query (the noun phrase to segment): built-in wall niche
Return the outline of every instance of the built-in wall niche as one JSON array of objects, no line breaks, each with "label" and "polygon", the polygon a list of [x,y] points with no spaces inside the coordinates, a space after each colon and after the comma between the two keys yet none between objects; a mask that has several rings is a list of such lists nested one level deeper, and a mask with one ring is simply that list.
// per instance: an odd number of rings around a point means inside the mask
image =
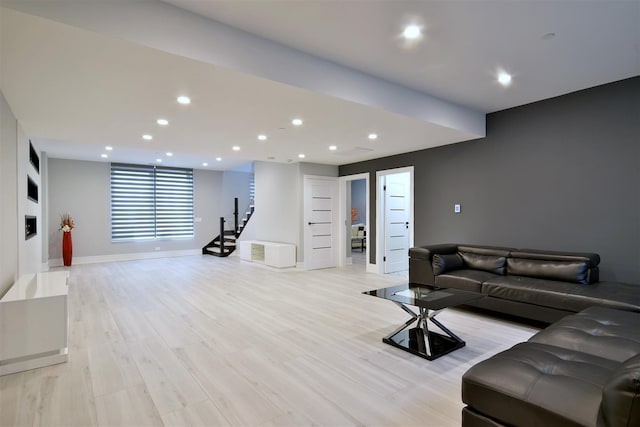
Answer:
[{"label": "built-in wall niche", "polygon": [[25,219],[25,240],[27,240],[33,237],[37,234],[37,220],[36,216],[27,216],[26,214]]},{"label": "built-in wall niche", "polygon": [[33,146],[31,140],[29,140],[29,156],[30,162],[38,174],[39,174],[40,164],[39,157],[37,152]]},{"label": "built-in wall niche", "polygon": [[27,178],[27,196],[28,198],[36,203],[38,203],[38,186],[28,175]]}]

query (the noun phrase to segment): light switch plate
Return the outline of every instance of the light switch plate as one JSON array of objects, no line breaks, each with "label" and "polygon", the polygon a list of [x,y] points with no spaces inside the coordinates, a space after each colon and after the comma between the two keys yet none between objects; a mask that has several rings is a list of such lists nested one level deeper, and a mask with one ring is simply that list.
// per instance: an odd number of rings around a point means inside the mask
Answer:
[{"label": "light switch plate", "polygon": [[455,204],[454,207],[454,212],[456,213],[460,213],[461,211],[461,205],[459,204]]}]

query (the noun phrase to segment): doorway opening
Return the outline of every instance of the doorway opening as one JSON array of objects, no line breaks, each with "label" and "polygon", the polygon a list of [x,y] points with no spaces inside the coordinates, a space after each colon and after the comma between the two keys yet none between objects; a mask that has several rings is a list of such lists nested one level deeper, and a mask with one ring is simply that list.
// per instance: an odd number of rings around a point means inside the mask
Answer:
[{"label": "doorway opening", "polygon": [[414,244],[414,167],[408,167],[382,171],[378,171],[376,175],[377,180],[376,203],[376,260],[378,274],[392,274],[408,278],[408,251]]},{"label": "doorway opening", "polygon": [[352,265],[354,269],[364,271],[372,271],[376,266],[370,263],[369,248],[371,242],[369,238],[370,231],[369,173],[340,177],[340,199],[339,222],[340,226],[339,241],[339,266]]}]

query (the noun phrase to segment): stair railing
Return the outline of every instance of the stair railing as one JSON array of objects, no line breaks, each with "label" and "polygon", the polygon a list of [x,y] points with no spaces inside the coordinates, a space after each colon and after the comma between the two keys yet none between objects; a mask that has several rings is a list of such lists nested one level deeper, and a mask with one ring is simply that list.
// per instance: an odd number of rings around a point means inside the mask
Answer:
[{"label": "stair railing", "polygon": [[224,223],[225,225],[225,221],[224,217],[220,217],[220,253],[223,254],[224,252],[224,242],[225,242],[224,238],[225,232],[225,228]]},{"label": "stair railing", "polygon": [[234,214],[233,212],[234,218],[234,235],[237,237],[239,235],[238,230],[239,226],[238,225],[238,199],[236,196],[234,199]]},{"label": "stair railing", "polygon": [[[255,209],[254,204],[254,198],[250,198],[250,199],[246,208],[244,212],[248,214],[247,218],[243,222],[243,231],[250,217],[254,212]],[[236,221],[235,234],[237,238],[239,236],[241,231],[240,232],[238,224]],[[237,207],[237,197],[236,200],[236,211],[238,210]]]}]

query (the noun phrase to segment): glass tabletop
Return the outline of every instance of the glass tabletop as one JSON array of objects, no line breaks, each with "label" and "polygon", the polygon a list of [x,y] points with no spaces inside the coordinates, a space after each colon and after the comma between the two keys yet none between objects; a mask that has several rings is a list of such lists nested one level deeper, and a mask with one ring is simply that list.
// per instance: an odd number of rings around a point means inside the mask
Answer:
[{"label": "glass tabletop", "polygon": [[363,294],[369,295],[418,307],[434,310],[439,310],[448,307],[464,304],[483,297],[483,295],[479,293],[446,288],[437,288],[414,284],[403,284],[385,288],[363,292]]}]

